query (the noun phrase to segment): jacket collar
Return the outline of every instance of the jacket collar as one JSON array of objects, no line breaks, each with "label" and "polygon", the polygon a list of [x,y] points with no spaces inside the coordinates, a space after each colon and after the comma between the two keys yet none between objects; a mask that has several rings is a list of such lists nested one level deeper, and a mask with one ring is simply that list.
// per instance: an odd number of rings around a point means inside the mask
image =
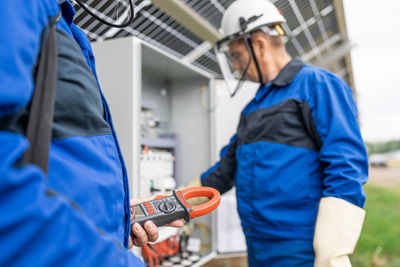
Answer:
[{"label": "jacket collar", "polygon": [[294,59],[293,59],[282,69],[274,80],[271,81],[272,85],[276,86],[281,87],[285,86],[291,83],[296,75],[304,65],[304,62],[299,59],[300,58],[296,58]]},{"label": "jacket collar", "polygon": [[62,11],[62,15],[69,26],[71,25],[75,14],[75,10],[73,6],[72,5],[69,0],[59,0],[59,2],[61,6]]},{"label": "jacket collar", "polygon": [[273,86],[276,87],[283,87],[289,85],[293,80],[297,74],[304,65],[305,63],[298,58],[294,58],[280,71],[276,78],[266,85],[261,87],[260,88],[257,93],[255,97],[255,100],[260,100],[269,89],[269,88]]}]

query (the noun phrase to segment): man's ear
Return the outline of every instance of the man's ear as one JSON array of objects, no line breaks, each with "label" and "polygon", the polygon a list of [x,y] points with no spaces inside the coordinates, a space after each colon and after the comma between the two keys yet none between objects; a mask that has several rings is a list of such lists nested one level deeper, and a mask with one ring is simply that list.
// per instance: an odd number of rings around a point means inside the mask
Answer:
[{"label": "man's ear", "polygon": [[253,43],[253,47],[255,51],[256,54],[258,54],[258,56],[263,58],[264,57],[266,52],[269,48],[269,46],[268,42],[265,37],[262,36],[257,34],[257,35],[254,36]]}]

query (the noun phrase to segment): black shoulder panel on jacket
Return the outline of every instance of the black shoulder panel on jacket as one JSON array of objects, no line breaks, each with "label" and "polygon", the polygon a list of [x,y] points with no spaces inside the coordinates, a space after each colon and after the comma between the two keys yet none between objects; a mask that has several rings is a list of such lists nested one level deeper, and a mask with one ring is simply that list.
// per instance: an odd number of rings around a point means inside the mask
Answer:
[{"label": "black shoulder panel on jacket", "polygon": [[[111,130],[104,116],[104,107],[96,79],[85,58],[77,42],[71,37],[60,29],[57,29],[58,61],[58,72],[56,94],[52,139],[59,139],[74,136],[89,136],[103,134],[110,134]],[[25,134],[29,107],[29,105],[15,113],[0,119],[0,130],[10,131],[22,134]]]},{"label": "black shoulder panel on jacket", "polygon": [[318,151],[321,146],[321,142],[316,130],[311,111],[307,102],[302,101],[295,99],[288,99],[288,100],[268,108],[261,108],[253,112],[243,116],[238,127],[238,146],[257,142],[264,141],[305,148]]}]

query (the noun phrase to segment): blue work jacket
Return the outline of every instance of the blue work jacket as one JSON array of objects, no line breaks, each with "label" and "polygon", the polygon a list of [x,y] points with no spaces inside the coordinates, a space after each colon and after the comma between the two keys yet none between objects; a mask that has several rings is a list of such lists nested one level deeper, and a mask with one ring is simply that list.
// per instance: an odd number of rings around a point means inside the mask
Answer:
[{"label": "blue work jacket", "polygon": [[357,120],[357,110],[350,88],[337,76],[325,70],[305,64],[298,59],[294,59],[285,66],[273,81],[259,88],[255,96],[242,111],[237,131],[227,146],[222,149],[219,161],[201,176],[202,185],[214,187],[223,193],[235,185],[239,212],[244,233],[251,237],[282,239],[312,240],[320,198],[329,196],[343,199],[360,207],[364,206],[365,195],[361,186],[367,181],[368,171],[367,155]]},{"label": "blue work jacket", "polygon": [[[0,10],[1,39],[0,62],[0,266],[143,266],[143,263],[126,249],[130,232],[129,199],[127,173],[112,123],[108,107],[98,85],[93,55],[89,41],[83,32],[72,23],[75,12],[71,4],[67,1],[47,0],[14,0],[2,2]],[[44,174],[39,167],[31,164],[21,165],[20,161],[29,144],[25,136],[26,123],[33,91],[38,57],[43,40],[42,35],[51,17],[57,16],[62,10],[62,17],[57,26],[58,68],[53,130],[49,158],[48,176]]]}]

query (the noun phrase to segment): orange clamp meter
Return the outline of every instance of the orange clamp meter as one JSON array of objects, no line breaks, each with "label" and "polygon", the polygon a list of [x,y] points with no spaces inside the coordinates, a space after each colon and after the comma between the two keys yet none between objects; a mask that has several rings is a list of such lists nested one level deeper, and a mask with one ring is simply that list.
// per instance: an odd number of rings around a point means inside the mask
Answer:
[{"label": "orange clamp meter", "polygon": [[[216,209],[220,202],[220,193],[216,189],[208,187],[191,187],[193,188],[188,188],[181,191],[173,191],[173,195],[169,196],[156,196],[153,200],[141,203],[133,206],[133,219],[131,220],[131,224],[138,223],[144,225],[145,221],[150,220],[157,226],[161,226],[178,219],[184,219],[188,222],[192,218],[199,217],[209,213],[215,209]],[[190,205],[186,200],[195,197],[207,197],[211,199],[203,204],[194,206]]]}]

